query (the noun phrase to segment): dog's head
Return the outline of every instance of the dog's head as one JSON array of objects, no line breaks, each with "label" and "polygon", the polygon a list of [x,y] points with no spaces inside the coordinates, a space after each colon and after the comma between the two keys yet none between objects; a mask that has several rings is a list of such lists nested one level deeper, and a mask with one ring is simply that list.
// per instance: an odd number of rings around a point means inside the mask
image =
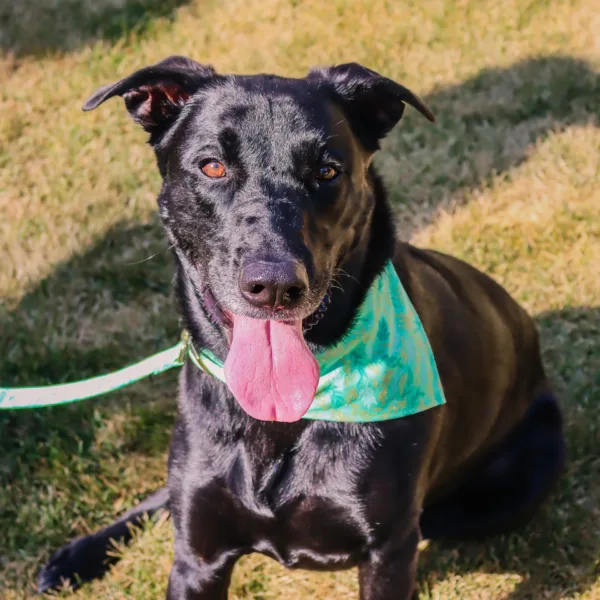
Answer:
[{"label": "dog's head", "polygon": [[[98,90],[83,107],[89,111],[113,96],[122,96],[131,117],[149,133],[164,183],[159,197],[160,213],[180,263],[206,313],[226,332],[231,344],[226,364],[229,386],[248,412],[260,418],[296,419],[303,415],[311,401],[319,370],[304,341],[303,330],[313,326],[326,307],[333,277],[352,254],[367,247],[375,198],[368,167],[380,141],[400,119],[408,103],[433,122],[433,115],[420,99],[404,87],[356,63],[314,70],[301,80],[265,75],[246,76],[224,75],[184,57],[173,57]],[[294,397],[290,402],[261,400],[271,390],[276,397],[286,390]]]}]

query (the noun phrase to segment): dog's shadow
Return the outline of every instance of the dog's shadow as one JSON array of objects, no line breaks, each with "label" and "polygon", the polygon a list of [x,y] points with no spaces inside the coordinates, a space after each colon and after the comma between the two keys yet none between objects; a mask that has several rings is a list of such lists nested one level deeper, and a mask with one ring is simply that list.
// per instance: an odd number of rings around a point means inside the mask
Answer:
[{"label": "dog's shadow", "polygon": [[[14,305],[8,299],[0,304],[0,382],[4,385],[33,385],[81,378],[113,369],[175,343],[178,331],[177,318],[170,295],[171,263],[158,221],[145,225],[124,222],[114,227],[86,251],[65,262]],[[499,173],[509,173],[525,161],[533,146],[557,129],[590,123],[600,104],[600,77],[582,60],[555,56],[521,62],[508,68],[487,70],[457,86],[438,90],[425,99],[438,114],[438,127],[423,127],[412,114],[391,136],[379,161],[386,172],[392,196],[400,211],[418,206],[429,220],[440,204],[452,199],[460,201]],[[419,577],[422,592],[442,586],[456,574],[468,581],[480,572],[513,574],[515,583],[505,598],[527,598],[542,587],[548,590],[548,598],[558,598],[569,592],[584,591],[596,578],[600,539],[594,538],[600,519],[592,499],[599,500],[593,486],[600,480],[599,447],[594,415],[588,405],[600,385],[592,365],[600,354],[600,307],[559,311],[538,316],[550,371],[567,401],[570,471],[542,514],[523,532],[479,544],[434,545],[424,552]],[[166,376],[157,383],[168,400],[161,408],[149,408],[142,397],[143,384],[112,398],[104,398],[66,407],[34,411],[0,411],[0,488],[23,494],[24,477],[40,486],[51,483],[55,474],[47,465],[62,455],[70,462],[72,453],[91,462],[102,460],[95,443],[102,420],[95,415],[145,414],[119,452],[126,455],[131,449],[156,456],[166,453],[175,402],[174,377]],[[67,511],[41,534],[32,537],[18,521],[18,514],[7,504],[0,508],[0,532],[4,530],[11,539],[0,537],[0,546],[16,558],[18,552],[43,553],[74,535],[70,525],[76,513]],[[74,469],[69,474],[69,490],[84,489],[91,473]],[[33,499],[28,507],[30,522],[44,521],[46,508]],[[95,512],[88,514],[87,527],[106,525],[111,516]],[[577,342],[589,337],[587,346]],[[469,168],[452,168],[460,163]],[[18,502],[27,503],[26,494]]]}]

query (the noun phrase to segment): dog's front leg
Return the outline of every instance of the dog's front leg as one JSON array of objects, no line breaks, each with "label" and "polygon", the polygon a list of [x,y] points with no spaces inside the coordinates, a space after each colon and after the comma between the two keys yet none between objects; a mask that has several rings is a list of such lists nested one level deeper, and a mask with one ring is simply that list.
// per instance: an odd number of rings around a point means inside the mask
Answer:
[{"label": "dog's front leg", "polygon": [[409,600],[413,597],[420,536],[418,524],[400,539],[394,539],[387,543],[383,547],[373,550],[366,561],[359,565],[360,600]]},{"label": "dog's front leg", "polygon": [[210,564],[194,558],[188,553],[185,558],[179,557],[176,549],[175,560],[170,573],[167,595],[167,600],[227,600],[232,571],[240,554],[225,554],[218,560]]}]

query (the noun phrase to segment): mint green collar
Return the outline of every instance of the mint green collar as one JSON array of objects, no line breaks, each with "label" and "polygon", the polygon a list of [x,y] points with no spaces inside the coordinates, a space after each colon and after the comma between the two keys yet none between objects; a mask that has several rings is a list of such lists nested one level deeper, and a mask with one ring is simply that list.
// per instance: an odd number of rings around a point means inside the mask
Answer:
[{"label": "mint green collar", "polygon": [[[406,417],[446,403],[444,394],[432,351],[421,322],[399,279],[392,263],[388,262],[382,273],[375,280],[361,306],[350,330],[338,344],[316,355],[321,368],[321,375],[314,400],[304,419],[343,422],[374,422]],[[195,365],[223,382],[225,378],[222,362],[206,349],[198,351],[190,344],[190,356]]]}]

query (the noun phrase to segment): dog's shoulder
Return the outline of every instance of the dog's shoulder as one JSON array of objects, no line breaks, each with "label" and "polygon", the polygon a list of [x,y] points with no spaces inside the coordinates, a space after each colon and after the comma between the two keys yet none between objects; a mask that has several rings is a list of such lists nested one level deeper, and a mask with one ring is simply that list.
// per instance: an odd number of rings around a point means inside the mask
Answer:
[{"label": "dog's shoulder", "polygon": [[447,343],[450,336],[456,343],[457,337],[473,337],[485,330],[488,343],[496,342],[498,348],[510,342],[517,332],[525,343],[536,343],[537,333],[533,320],[499,283],[469,264],[457,258],[437,251],[418,248],[406,243],[398,243],[394,258],[394,266],[405,289],[422,322],[435,351],[435,346]]},{"label": "dog's shoulder", "polygon": [[521,319],[526,313],[502,286],[489,276],[459,258],[434,250],[419,248],[407,243],[397,243],[393,262],[399,277],[408,295],[418,312],[427,312],[427,307],[432,305],[443,306],[453,309],[468,310],[472,313],[477,313],[487,304],[504,313],[504,317]]}]

